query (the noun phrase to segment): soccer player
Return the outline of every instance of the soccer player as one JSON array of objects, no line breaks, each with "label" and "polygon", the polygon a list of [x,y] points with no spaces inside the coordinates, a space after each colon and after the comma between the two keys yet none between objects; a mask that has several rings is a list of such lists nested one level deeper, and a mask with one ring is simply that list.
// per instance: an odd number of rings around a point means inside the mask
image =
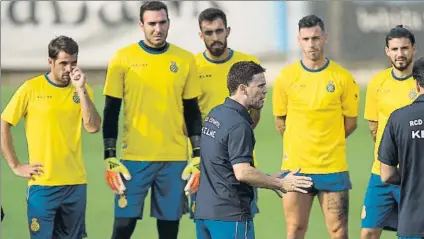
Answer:
[{"label": "soccer player", "polygon": [[[166,41],[169,28],[168,8],[163,2],[151,1],[143,4],[140,8],[140,27],[144,34],[145,39],[118,50],[109,63],[104,90],[105,102],[103,132],[107,181],[110,187],[116,192],[115,205],[115,218],[112,238],[126,239],[131,237],[138,219],[142,219],[145,198],[151,187],[151,216],[157,218],[157,226],[160,239],[170,239],[177,238],[180,219],[187,209],[187,199],[184,193],[185,181],[180,178],[187,163],[187,138],[184,133],[185,122],[195,157],[200,157],[200,150],[199,146],[201,126],[201,118],[197,98],[201,94],[196,63],[193,54]],[[118,133],[118,121],[122,100],[124,104],[124,129],[120,160],[116,158],[116,141]],[[122,181],[121,173],[127,181]]]},{"label": "soccer player", "polygon": [[[227,39],[230,33],[230,27],[227,26],[227,19],[226,15],[222,10],[214,8],[208,8],[201,12],[198,18],[200,31],[199,35],[204,42],[206,49],[205,51],[196,55],[196,60],[198,69],[202,94],[199,98],[199,105],[203,120],[211,109],[225,101],[225,98],[230,95],[226,86],[227,76],[230,68],[234,63],[242,61],[252,61],[259,63],[258,59],[253,56],[236,51],[228,47],[228,43]],[[252,109],[248,110],[253,120],[253,129],[258,124],[260,117],[260,109]],[[186,188],[192,193],[190,211],[192,215],[195,208],[195,194],[193,193],[198,185],[194,185],[194,188]],[[252,204],[253,213],[255,214],[259,212],[256,201],[254,200]],[[186,167],[199,165],[199,162],[193,162]],[[257,165],[256,158],[254,153],[254,161],[256,167]],[[257,191],[255,188],[255,199],[257,198]],[[183,175],[183,179],[187,179],[187,175]]]},{"label": "soccer player", "polygon": [[399,220],[398,227],[398,235],[400,239],[420,239],[424,238],[424,217],[423,210],[424,192],[422,189],[424,186],[424,178],[422,175],[424,171],[424,88],[424,57],[415,62],[412,72],[413,77],[416,82],[416,87],[419,95],[413,103],[396,110],[390,115],[382,137],[378,151],[378,159],[381,163],[380,168],[382,182],[400,186]]},{"label": "soccer player", "polygon": [[[93,103],[93,92],[86,82],[85,74],[77,67],[79,47],[73,39],[65,36],[59,36],[51,41],[48,46],[50,72],[33,78],[24,82],[15,93],[1,115],[1,146],[4,156],[13,172],[18,176],[28,179],[27,202],[28,225],[31,239],[60,238],[80,239],[86,236],[85,225],[86,199],[87,195],[87,181],[85,168],[82,155],[81,143],[82,125],[88,133],[96,133],[100,130],[101,119]],[[17,158],[10,128],[17,125],[21,118],[25,118],[25,131],[28,145],[29,163],[23,163]]]},{"label": "soccer player", "polygon": [[255,144],[255,139],[252,126],[253,121],[247,110],[252,109],[262,109],[267,91],[264,73],[265,69],[253,61],[242,61],[234,64],[228,74],[228,88],[230,95],[223,104],[213,108],[207,116],[202,129],[201,146],[201,177],[199,189],[197,195],[198,203],[195,212],[197,239],[213,239],[238,238],[251,239],[255,238],[252,213],[250,203],[254,197],[254,190],[252,186],[283,191],[296,191],[306,193],[306,189],[312,185],[311,178],[302,176],[295,176],[293,172],[284,178],[266,175],[255,168],[253,164],[253,151]]},{"label": "soccer player", "polygon": [[349,192],[351,185],[346,157],[346,138],[353,133],[357,126],[357,118],[359,103],[359,88],[350,73],[336,62],[325,57],[324,48],[327,38],[323,21],[315,15],[309,15],[300,19],[298,40],[302,50],[302,59],[288,66],[282,70],[273,87],[273,113],[275,117],[276,128],[284,138],[283,143],[283,150],[282,169],[289,170],[302,169],[302,174],[312,177],[314,185],[309,194],[302,194],[294,192],[287,193],[283,201],[283,206],[285,214],[288,239],[297,239],[304,238],[314,197],[317,196],[322,209],[330,238],[348,238],[348,224]]},{"label": "soccer player", "polygon": [[379,239],[383,229],[392,230],[397,230],[398,216],[397,210],[399,201],[399,187],[395,185],[391,185],[383,183],[380,176],[380,162],[377,155],[379,146],[388,118],[393,111],[411,103],[415,100],[417,96],[416,85],[412,76],[413,59],[415,55],[415,37],[409,30],[401,26],[396,26],[387,33],[385,51],[393,66],[384,70],[374,76],[369,83],[367,88],[364,117],[369,121],[369,127],[372,137],[375,142],[374,158],[374,162],[367,190],[365,196],[361,216],[362,220],[361,239]]}]

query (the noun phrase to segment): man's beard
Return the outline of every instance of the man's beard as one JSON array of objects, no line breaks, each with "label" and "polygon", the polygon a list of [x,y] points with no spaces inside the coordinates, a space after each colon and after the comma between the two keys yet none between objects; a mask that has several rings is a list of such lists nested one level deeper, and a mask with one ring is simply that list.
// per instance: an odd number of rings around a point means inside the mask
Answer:
[{"label": "man's beard", "polygon": [[[207,49],[213,56],[218,57],[222,56],[227,48],[227,43],[226,41],[223,43],[219,42],[215,42],[209,46],[206,44],[205,44]],[[216,45],[217,44],[222,47],[215,48],[212,46]]]},{"label": "man's beard", "polygon": [[412,62],[412,56],[411,58],[406,60],[406,64],[403,66],[397,67],[395,63],[397,63],[392,61],[392,66],[396,69],[400,71],[403,71],[407,69]]}]

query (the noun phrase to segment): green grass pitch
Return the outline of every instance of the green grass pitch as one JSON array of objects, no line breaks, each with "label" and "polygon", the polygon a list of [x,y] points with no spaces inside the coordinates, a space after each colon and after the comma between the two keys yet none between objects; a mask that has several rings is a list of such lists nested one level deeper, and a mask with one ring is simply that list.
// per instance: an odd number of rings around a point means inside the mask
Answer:
[{"label": "green grass pitch", "polygon": [[[91,135],[84,133],[83,140],[83,149],[88,178],[87,231],[90,239],[99,239],[110,238],[113,219],[113,194],[108,188],[105,182],[101,133]],[[366,121],[363,120],[364,92],[362,90],[359,123],[359,127],[348,140],[348,156],[351,179],[353,184],[353,189],[350,194],[349,229],[350,238],[360,238],[360,216],[362,203],[371,170],[373,145]],[[2,188],[2,204],[6,213],[6,218],[2,225],[1,238],[10,239],[20,239],[29,238],[26,214],[26,181],[13,175],[6,162],[2,160],[1,166]],[[264,107],[260,124],[255,131],[257,142],[256,146],[259,168],[266,172],[278,172],[281,162],[281,138],[274,129],[274,123],[271,108],[271,102],[269,99]],[[260,190],[259,201],[260,212],[255,219],[255,229],[257,238],[285,238],[285,223],[280,199],[272,191]],[[133,238],[157,238],[156,221],[150,217],[150,202],[149,195],[146,199],[144,214],[144,220],[139,221]],[[322,214],[317,200],[315,200],[310,219],[308,232],[306,238],[312,238],[323,239],[328,237]],[[23,162],[27,161],[27,149],[22,120],[19,125],[13,129],[15,148],[19,158]],[[195,228],[193,223],[186,215],[182,220],[179,237],[185,239],[195,238]],[[4,109],[17,86],[2,86],[1,104]],[[102,86],[95,86],[95,101],[97,109],[102,112],[104,104],[102,93]],[[395,239],[395,233],[385,232],[381,238],[388,239]],[[271,89],[267,96],[271,99]]]}]

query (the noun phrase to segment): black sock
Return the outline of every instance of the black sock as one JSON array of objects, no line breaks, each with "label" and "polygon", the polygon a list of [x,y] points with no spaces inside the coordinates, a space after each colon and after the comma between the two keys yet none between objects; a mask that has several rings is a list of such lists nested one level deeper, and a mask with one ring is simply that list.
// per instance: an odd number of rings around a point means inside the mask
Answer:
[{"label": "black sock", "polygon": [[134,231],[137,222],[137,218],[115,218],[113,229],[112,239],[130,239]]},{"label": "black sock", "polygon": [[157,225],[159,237],[159,239],[177,239],[178,235],[179,227],[179,220],[175,221],[171,221],[159,220],[158,218],[157,223]]}]

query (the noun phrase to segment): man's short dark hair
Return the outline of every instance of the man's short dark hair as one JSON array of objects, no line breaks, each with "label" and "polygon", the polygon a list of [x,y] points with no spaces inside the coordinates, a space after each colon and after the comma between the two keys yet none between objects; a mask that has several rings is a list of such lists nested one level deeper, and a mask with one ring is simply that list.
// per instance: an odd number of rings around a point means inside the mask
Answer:
[{"label": "man's short dark hair", "polygon": [[62,51],[70,55],[78,54],[79,50],[79,47],[77,43],[72,38],[65,36],[62,35],[57,37],[50,41],[50,42],[48,46],[48,54],[50,58],[55,59],[57,58],[58,54]]},{"label": "man's short dark hair", "polygon": [[159,1],[146,1],[140,8],[140,15],[139,13],[140,22],[144,23],[143,16],[144,18],[144,13],[147,11],[157,11],[164,10],[166,13],[167,18],[169,19],[167,5]]},{"label": "man's short dark hair", "polygon": [[229,71],[227,78],[227,87],[229,91],[230,95],[233,95],[237,90],[239,86],[243,84],[247,86],[251,83],[253,76],[257,74],[264,73],[265,69],[260,65],[252,61],[241,61],[232,65],[232,66]]},{"label": "man's short dark hair", "polygon": [[303,28],[309,28],[313,27],[318,26],[320,27],[322,31],[325,31],[324,23],[322,19],[315,15],[308,15],[299,20],[298,24],[299,28],[299,30]]},{"label": "man's short dark hair", "polygon": [[397,26],[393,28],[387,33],[386,38],[386,47],[388,47],[388,42],[393,39],[398,38],[408,38],[413,46],[415,45],[415,38],[414,34],[403,25],[397,25]]},{"label": "man's short dark hair", "polygon": [[412,74],[413,78],[417,81],[420,87],[424,88],[424,57],[422,57],[416,61],[413,66],[413,69]]},{"label": "man's short dark hair", "polygon": [[215,20],[220,19],[223,21],[225,27],[227,27],[227,19],[226,15],[221,9],[215,8],[208,8],[201,12],[198,18],[199,27],[201,28],[201,26],[202,22],[207,21],[211,22]]}]

